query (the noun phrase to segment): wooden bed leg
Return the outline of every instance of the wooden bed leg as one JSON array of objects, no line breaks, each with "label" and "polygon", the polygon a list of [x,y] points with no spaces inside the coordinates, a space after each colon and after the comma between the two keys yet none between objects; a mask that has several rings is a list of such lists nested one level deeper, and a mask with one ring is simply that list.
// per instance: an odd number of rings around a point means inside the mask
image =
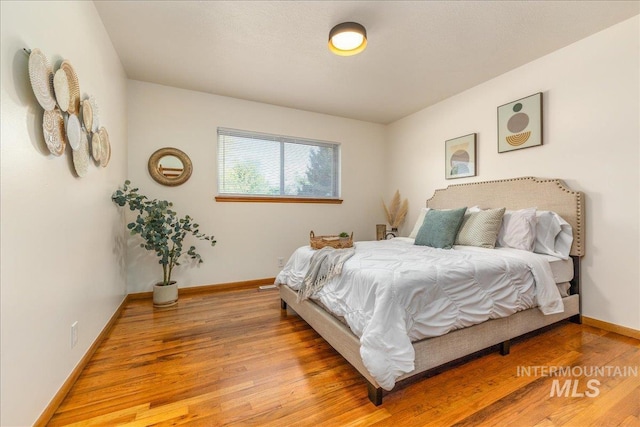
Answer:
[{"label": "wooden bed leg", "polygon": [[287,304],[282,298],[280,302],[281,308],[282,310],[286,310],[287,308]]},{"label": "wooden bed leg", "polygon": [[368,396],[370,401],[376,406],[380,406],[382,403],[383,397],[382,388],[373,386],[371,383],[367,382]]},{"label": "wooden bed leg", "polygon": [[569,317],[568,320],[574,323],[578,324],[582,324],[582,318],[581,314],[576,314],[576,315]]},{"label": "wooden bed leg", "polygon": [[504,356],[509,354],[510,352],[510,340],[507,340],[500,343],[500,354]]}]

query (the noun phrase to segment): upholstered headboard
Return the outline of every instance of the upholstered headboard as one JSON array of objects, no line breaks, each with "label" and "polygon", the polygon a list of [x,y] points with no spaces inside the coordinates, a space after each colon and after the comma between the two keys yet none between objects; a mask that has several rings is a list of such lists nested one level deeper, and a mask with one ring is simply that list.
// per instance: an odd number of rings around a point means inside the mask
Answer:
[{"label": "upholstered headboard", "polygon": [[529,177],[522,177],[509,179],[451,185],[444,189],[438,189],[431,198],[427,200],[427,207],[438,209],[453,208],[477,205],[482,208],[499,208],[503,207],[514,210],[535,207],[539,210],[548,210],[556,212],[572,226],[574,237],[570,254],[576,256],[583,256],[585,251],[584,244],[584,198],[582,192],[569,189],[561,179],[549,179]]}]

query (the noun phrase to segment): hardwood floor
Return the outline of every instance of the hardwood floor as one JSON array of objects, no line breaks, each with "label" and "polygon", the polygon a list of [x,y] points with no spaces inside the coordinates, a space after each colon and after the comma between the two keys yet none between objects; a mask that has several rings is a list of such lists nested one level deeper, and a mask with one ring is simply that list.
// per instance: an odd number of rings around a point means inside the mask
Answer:
[{"label": "hardwood floor", "polygon": [[[50,421],[49,426],[78,425],[125,425],[130,426],[175,425],[217,426],[226,425],[287,426],[450,426],[625,426],[640,425],[640,377],[631,375],[592,376],[589,372],[573,372],[578,376],[554,377],[523,373],[523,369],[546,366],[578,367],[586,371],[591,367],[637,368],[640,364],[640,341],[591,327],[565,322],[539,335],[513,342],[508,357],[493,352],[427,378],[400,385],[386,396],[382,406],[376,407],[368,401],[365,380],[298,316],[281,313],[277,291],[259,291],[251,289],[219,293],[186,295],[174,308],[154,310],[149,300],[130,300],[108,337],[102,344]],[[569,380],[571,388],[551,396],[555,379],[561,387]],[[600,385],[588,387],[588,380],[598,380]]]}]

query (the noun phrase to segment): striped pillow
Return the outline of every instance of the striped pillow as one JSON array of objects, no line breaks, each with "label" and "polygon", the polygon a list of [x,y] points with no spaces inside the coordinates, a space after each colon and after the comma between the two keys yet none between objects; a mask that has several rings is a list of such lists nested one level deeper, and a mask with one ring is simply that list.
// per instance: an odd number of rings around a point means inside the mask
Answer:
[{"label": "striped pillow", "polygon": [[456,245],[474,246],[493,249],[496,245],[496,241],[500,228],[505,210],[505,208],[501,208],[468,213],[464,216],[463,221],[455,241]]}]

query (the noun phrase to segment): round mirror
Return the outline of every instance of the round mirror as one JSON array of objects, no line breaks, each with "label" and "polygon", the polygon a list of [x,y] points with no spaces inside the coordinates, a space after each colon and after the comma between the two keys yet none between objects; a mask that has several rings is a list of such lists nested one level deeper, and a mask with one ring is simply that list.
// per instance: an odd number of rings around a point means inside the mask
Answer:
[{"label": "round mirror", "polygon": [[190,158],[182,151],[175,148],[162,148],[153,153],[149,159],[148,165],[149,173],[155,181],[161,184],[169,186],[176,186],[182,184],[188,180],[192,172],[192,164]]}]

